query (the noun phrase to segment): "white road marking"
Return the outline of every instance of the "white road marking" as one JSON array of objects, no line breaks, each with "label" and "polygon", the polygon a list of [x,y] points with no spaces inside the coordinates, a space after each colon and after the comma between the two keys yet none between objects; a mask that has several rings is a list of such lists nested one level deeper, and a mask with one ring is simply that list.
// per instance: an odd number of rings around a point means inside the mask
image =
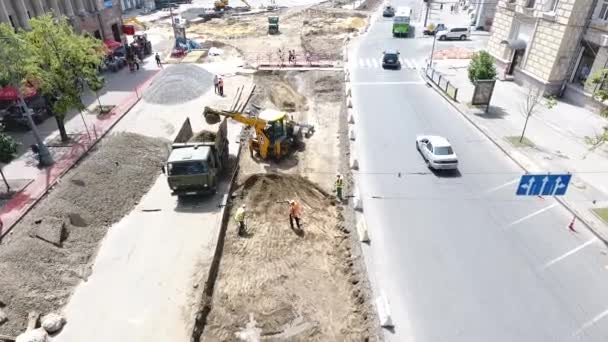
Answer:
[{"label": "white road marking", "polygon": [[363,68],[365,65],[364,60],[360,58],[359,61],[359,67]]},{"label": "white road marking", "polygon": [[414,60],[411,62],[414,64],[414,68],[417,69],[419,69],[419,67],[418,63]]},{"label": "white road marking", "polygon": [[592,319],[581,326],[574,334],[575,337],[579,336],[584,330],[590,327],[608,315],[608,310],[606,310],[601,313],[597,315]]},{"label": "white road marking", "polygon": [[404,59],[403,58],[399,58],[399,60],[402,66],[405,64],[404,61]]},{"label": "white road marking", "polygon": [[546,207],[528,215],[513,222],[508,225],[508,227],[511,226],[518,224],[539,214],[540,214],[545,211],[549,210],[554,207],[558,205],[557,203],[554,203]]},{"label": "white road marking", "polygon": [[413,66],[412,62],[408,59],[406,59],[406,61],[408,68],[413,68]]},{"label": "white road marking", "polygon": [[496,191],[501,189],[518,182],[520,181],[520,178],[516,178],[506,183],[492,188],[484,192],[486,194],[488,194]]},{"label": "white road marking", "polygon": [[598,240],[597,237],[593,237],[593,238],[581,245],[562,255],[546,263],[543,267],[543,269],[545,269],[558,262],[574,254],[588,246],[594,243]]},{"label": "white road marking", "polygon": [[419,85],[426,84],[426,82],[420,81],[402,81],[400,82],[353,82],[352,81],[351,86],[375,85]]},{"label": "white road marking", "polygon": [[365,64],[367,65],[364,65],[368,68],[371,68],[371,61],[368,57],[366,60],[365,58]]},{"label": "white road marking", "polygon": [[376,59],[372,59],[373,68],[378,68],[379,64],[377,60]]}]

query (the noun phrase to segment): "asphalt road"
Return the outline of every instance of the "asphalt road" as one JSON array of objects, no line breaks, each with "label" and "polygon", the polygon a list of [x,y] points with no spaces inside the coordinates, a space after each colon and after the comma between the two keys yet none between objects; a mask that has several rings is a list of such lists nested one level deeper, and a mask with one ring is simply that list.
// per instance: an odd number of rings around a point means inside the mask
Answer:
[{"label": "asphalt road", "polygon": [[[398,48],[404,60],[423,62],[430,49],[431,38],[393,39],[390,33],[390,21],[380,17],[354,47],[349,59],[357,136],[355,151],[361,167],[356,177],[362,195],[365,219],[370,231],[371,245],[363,250],[376,293],[384,292],[389,300],[395,329],[387,334],[389,340],[403,342],[422,342],[605,341],[608,336],[608,260],[606,247],[578,222],[576,234],[568,231],[571,215],[552,198],[519,198],[514,195],[522,170],[471,125],[438,94],[423,81],[418,69],[406,67],[399,71],[385,70],[372,66],[379,63],[382,49]],[[415,148],[415,137],[419,134],[436,134],[448,137],[460,158],[459,172],[452,174],[437,174],[429,171]],[[393,6],[406,5],[405,1],[394,1]],[[474,40],[463,44],[478,44]]]}]

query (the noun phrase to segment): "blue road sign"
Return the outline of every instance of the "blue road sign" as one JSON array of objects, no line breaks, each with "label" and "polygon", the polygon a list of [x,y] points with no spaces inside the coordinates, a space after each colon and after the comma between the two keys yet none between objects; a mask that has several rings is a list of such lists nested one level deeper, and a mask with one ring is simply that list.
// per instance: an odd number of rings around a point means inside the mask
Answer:
[{"label": "blue road sign", "polygon": [[516,195],[521,196],[560,196],[565,194],[572,175],[570,174],[558,174],[554,175],[548,174],[529,174],[522,176],[517,190]]}]

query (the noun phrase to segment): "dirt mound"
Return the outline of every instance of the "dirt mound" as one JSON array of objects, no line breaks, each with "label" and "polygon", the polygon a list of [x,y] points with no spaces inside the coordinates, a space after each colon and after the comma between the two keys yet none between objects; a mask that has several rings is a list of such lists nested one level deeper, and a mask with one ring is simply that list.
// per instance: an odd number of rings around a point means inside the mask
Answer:
[{"label": "dirt mound", "polygon": [[291,85],[283,81],[275,81],[270,88],[270,95],[269,93],[270,100],[278,109],[290,112],[307,110],[307,98],[297,93],[291,86]]},{"label": "dirt mound", "polygon": [[[106,137],[79,166],[65,176],[61,181],[12,231],[0,246],[0,301],[7,305],[2,309],[8,316],[8,321],[0,327],[0,334],[17,335],[25,328],[28,312],[35,310],[42,313],[55,311],[65,304],[74,286],[87,277],[96,251],[109,226],[118,221],[131,210],[158,177],[162,164],[168,154],[168,141],[127,133]],[[61,248],[34,236],[38,226],[52,219],[61,221],[67,234]]]},{"label": "dirt mound", "polygon": [[[272,174],[258,174],[250,177],[237,187],[238,203],[233,203],[233,209],[245,203],[248,211],[246,217],[247,237],[238,237],[233,221],[229,224],[211,311],[201,341],[235,341],[237,336],[243,339],[247,336],[253,340],[268,338],[289,341],[336,341],[343,340],[362,341],[369,335],[363,328],[368,317],[361,292],[355,285],[360,281],[352,268],[353,263],[348,231],[341,226],[340,219],[341,214],[330,196],[314,184],[299,176]],[[302,231],[294,231],[289,227],[287,199],[297,199],[304,209]]]},{"label": "dirt mound", "polygon": [[156,104],[177,104],[193,100],[203,95],[213,84],[211,74],[205,70],[192,64],[176,64],[168,68],[156,79],[145,93],[143,99],[148,102]]},{"label": "dirt mound", "polygon": [[217,135],[215,132],[203,130],[195,135],[191,140],[191,141],[196,142],[211,142],[215,141]]},{"label": "dirt mound", "polygon": [[314,81],[313,91],[315,98],[323,100],[335,100],[339,99],[343,94],[343,79],[341,78],[341,74],[330,74],[332,75],[322,76]]}]

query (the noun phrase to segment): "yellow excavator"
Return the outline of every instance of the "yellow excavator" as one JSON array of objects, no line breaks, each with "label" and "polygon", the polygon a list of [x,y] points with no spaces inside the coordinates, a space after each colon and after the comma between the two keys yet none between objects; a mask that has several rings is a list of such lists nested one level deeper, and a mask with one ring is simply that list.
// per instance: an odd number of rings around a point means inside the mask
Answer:
[{"label": "yellow excavator", "polygon": [[[229,0],[218,0],[214,2],[214,9],[217,11],[222,11],[229,8]],[[242,2],[246,5],[246,7],[250,9],[251,7],[251,5],[245,0],[239,0]]]},{"label": "yellow excavator", "polygon": [[253,128],[255,132],[255,136],[251,137],[249,141],[250,154],[258,153],[262,159],[266,160],[270,157],[279,160],[289,154],[293,148],[297,148],[302,141],[303,136],[309,137],[314,130],[314,126],[299,124],[288,118],[287,113],[269,109],[261,111],[258,116],[249,116],[236,111],[217,110],[206,106],[203,113],[206,123],[213,124],[220,122],[222,117],[227,117]]}]

